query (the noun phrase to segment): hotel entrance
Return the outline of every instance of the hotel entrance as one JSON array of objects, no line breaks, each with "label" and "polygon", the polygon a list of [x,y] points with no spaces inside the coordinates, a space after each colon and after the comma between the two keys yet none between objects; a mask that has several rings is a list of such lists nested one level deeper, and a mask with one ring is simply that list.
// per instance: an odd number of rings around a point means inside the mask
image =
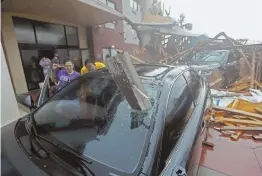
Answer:
[{"label": "hotel entrance", "polygon": [[54,54],[57,53],[60,64],[68,57],[74,60],[75,70],[79,72],[82,66],[82,62],[81,53],[79,48],[78,33],[77,28],[73,26],[68,26],[49,23],[17,17],[13,17],[13,21],[14,25],[20,53],[27,86],[29,91],[35,90],[39,89],[39,83],[43,82],[44,80],[43,70],[39,64],[41,57],[48,57],[51,61],[54,57]]}]

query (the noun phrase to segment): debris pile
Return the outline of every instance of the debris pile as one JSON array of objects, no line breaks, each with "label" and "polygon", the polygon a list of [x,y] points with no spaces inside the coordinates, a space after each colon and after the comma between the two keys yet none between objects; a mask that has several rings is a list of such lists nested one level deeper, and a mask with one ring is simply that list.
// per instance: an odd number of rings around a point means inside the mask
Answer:
[{"label": "debris pile", "polygon": [[[210,84],[210,86],[219,89],[228,89],[228,91],[232,91],[237,92],[254,88],[262,89],[262,44],[254,44],[250,45],[244,44],[227,36],[223,31],[213,38],[198,43],[192,47],[186,50],[182,51],[171,57],[160,62],[173,65],[184,64],[191,66],[197,70],[200,74],[205,76]],[[176,47],[174,44],[174,51]]]},{"label": "debris pile", "polygon": [[[214,106],[210,109],[208,114],[205,118],[205,122],[221,133],[221,136],[227,137],[233,140],[237,140],[240,138],[259,140],[262,140],[262,92],[258,90],[252,89],[250,91],[250,96],[245,95],[237,93],[231,93],[223,92],[227,97],[220,98],[223,96],[214,96]],[[216,91],[216,95],[219,93]]]}]

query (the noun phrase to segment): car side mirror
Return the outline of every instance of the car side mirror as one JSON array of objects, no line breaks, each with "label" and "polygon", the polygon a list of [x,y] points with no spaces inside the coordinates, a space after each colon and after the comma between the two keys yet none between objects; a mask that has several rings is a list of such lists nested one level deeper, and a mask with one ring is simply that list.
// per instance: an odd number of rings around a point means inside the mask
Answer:
[{"label": "car side mirror", "polygon": [[21,95],[17,95],[17,102],[25,106],[31,110],[35,108],[34,102],[31,96],[32,95],[26,94],[19,94]]}]

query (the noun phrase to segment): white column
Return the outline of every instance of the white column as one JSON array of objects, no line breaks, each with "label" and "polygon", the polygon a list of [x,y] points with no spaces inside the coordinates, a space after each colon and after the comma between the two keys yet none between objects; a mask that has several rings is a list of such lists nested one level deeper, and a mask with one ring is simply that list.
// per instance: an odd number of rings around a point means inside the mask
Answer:
[{"label": "white column", "polygon": [[2,44],[1,42],[1,127],[6,125],[11,122],[19,118],[20,115],[17,102],[15,96],[14,90],[12,86],[11,80],[7,65],[5,56],[3,51]]}]

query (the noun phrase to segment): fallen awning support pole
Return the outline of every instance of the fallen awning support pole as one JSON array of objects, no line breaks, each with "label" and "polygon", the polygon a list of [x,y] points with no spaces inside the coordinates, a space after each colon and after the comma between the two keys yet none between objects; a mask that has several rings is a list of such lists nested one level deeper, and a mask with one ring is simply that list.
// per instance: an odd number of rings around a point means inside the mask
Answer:
[{"label": "fallen awning support pole", "polygon": [[125,97],[131,107],[136,110],[145,110],[150,108],[151,107],[151,103],[149,97],[147,96],[143,86],[139,77],[131,61],[130,57],[128,53],[124,52],[125,53],[119,53],[115,56],[106,59],[105,62],[109,71],[117,85],[121,90],[121,91]]}]

